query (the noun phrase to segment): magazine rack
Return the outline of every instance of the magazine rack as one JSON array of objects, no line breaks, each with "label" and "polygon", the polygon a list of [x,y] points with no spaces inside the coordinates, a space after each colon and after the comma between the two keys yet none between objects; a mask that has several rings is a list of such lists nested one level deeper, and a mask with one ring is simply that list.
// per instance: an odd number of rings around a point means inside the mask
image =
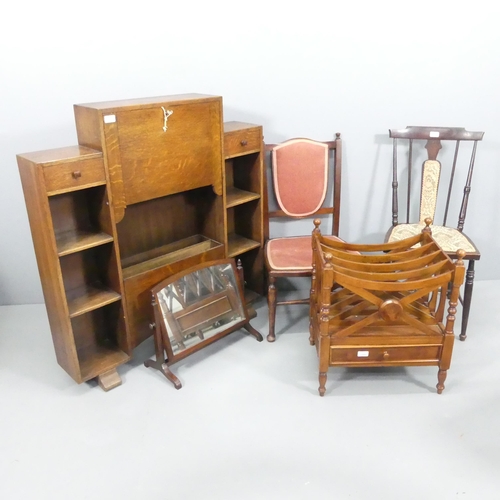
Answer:
[{"label": "magazine rack", "polygon": [[[433,240],[430,229],[431,219],[425,219],[426,226],[421,234],[397,242],[374,245],[349,244],[321,234],[320,220],[316,218],[313,233],[313,270],[310,307],[310,343],[316,346],[319,358],[319,395],[324,396],[328,367],[333,366],[356,367],[374,367],[435,365],[439,366],[437,392],[441,394],[451,360],[454,338],[453,329],[460,287],[464,278],[464,250],[457,250],[458,259],[454,263]],[[449,305],[444,323],[443,322],[449,289]]]}]

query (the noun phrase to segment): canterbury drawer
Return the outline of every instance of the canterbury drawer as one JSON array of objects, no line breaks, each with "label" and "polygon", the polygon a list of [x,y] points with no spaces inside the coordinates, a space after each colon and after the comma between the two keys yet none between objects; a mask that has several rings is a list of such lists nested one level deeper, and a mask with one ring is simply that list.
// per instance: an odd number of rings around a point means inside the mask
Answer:
[{"label": "canterbury drawer", "polygon": [[105,171],[102,158],[94,158],[79,161],[60,164],[47,166],[43,169],[47,193],[52,194],[75,190],[106,183]]},{"label": "canterbury drawer", "polygon": [[226,158],[242,155],[251,152],[259,151],[261,147],[261,142],[260,127],[255,127],[253,128],[247,128],[224,133],[224,154]]},{"label": "canterbury drawer", "polygon": [[414,361],[419,362],[439,360],[441,345],[435,345],[431,346],[419,345],[417,346],[393,346],[369,348],[359,347],[339,347],[335,346],[330,348],[330,365],[342,365],[385,364],[408,362]]}]

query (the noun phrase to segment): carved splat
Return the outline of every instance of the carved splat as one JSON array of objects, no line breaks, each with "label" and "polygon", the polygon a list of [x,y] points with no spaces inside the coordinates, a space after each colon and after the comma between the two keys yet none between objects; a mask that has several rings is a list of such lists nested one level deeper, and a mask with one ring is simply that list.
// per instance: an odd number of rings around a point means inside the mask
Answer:
[{"label": "carved splat", "polygon": [[428,159],[431,160],[436,160],[439,152],[442,147],[441,141],[437,139],[429,139],[426,144],[425,147],[428,153]]}]

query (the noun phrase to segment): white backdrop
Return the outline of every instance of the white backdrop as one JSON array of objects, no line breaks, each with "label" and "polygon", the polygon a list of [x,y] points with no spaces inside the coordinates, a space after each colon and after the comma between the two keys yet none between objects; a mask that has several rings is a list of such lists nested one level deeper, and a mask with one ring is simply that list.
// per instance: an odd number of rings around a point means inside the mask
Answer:
[{"label": "white backdrop", "polygon": [[15,155],[20,153],[77,144],[72,105],[78,103],[194,92],[223,95],[225,120],[247,121],[263,125],[266,142],[274,142],[299,135],[328,140],[341,131],[344,147],[341,236],[351,241],[381,241],[391,221],[390,184],[391,145],[387,130],[411,125],[458,126],[487,132],[479,148],[465,230],[479,246],[483,257],[476,267],[476,279],[500,279],[500,239],[499,230],[500,96],[500,32],[497,28],[500,6],[491,0],[471,2],[435,0],[410,3],[390,0],[341,2],[313,0],[306,2],[260,1],[161,1],[121,2],[114,0],[75,2],[18,0],[3,11],[0,29],[0,232],[0,304],[34,303],[43,301]]}]

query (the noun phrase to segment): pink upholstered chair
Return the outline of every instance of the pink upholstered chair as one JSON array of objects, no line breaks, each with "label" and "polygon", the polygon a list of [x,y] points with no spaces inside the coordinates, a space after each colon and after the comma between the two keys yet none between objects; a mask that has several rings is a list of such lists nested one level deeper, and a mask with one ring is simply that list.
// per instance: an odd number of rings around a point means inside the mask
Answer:
[{"label": "pink upholstered chair", "polygon": [[[332,235],[338,237],[341,182],[341,166],[342,154],[340,134],[337,133],[334,141],[320,142],[304,138],[292,139],[277,145],[266,144],[266,150],[270,151],[274,192],[279,210],[267,211],[267,227],[269,236],[269,218],[286,217],[292,220],[307,218],[315,218],[319,215],[332,216]],[[265,251],[268,285],[269,327],[268,342],[275,341],[275,318],[277,305],[301,304],[309,302],[309,298],[277,301],[276,278],[307,277],[312,274],[312,243],[309,225],[306,230],[309,234],[302,236],[267,238]],[[331,193],[333,200],[326,202],[327,193]]]}]

